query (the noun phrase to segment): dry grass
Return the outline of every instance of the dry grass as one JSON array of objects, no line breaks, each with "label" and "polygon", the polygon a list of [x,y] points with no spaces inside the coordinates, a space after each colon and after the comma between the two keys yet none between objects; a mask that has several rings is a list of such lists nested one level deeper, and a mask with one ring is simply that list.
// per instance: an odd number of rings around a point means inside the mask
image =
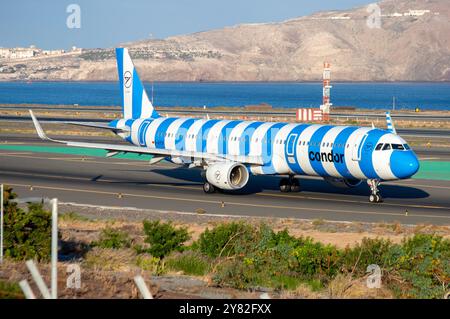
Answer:
[{"label": "dry grass", "polygon": [[334,299],[380,299],[378,298],[386,299],[390,299],[394,298],[394,297],[391,291],[382,286],[379,288],[368,288],[366,282],[366,278],[359,278],[355,279],[349,274],[339,274],[331,281],[328,287],[328,297]]}]

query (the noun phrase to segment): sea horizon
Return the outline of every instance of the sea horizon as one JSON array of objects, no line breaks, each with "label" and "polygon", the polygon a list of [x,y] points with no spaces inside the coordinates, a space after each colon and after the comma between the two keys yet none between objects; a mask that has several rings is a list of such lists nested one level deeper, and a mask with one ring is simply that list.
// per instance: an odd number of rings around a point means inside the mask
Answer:
[{"label": "sea horizon", "polygon": [[[149,97],[155,105],[165,107],[177,106],[196,107],[244,107],[248,105],[268,104],[275,108],[319,107],[322,103],[322,81],[293,82],[285,81],[268,82],[256,81],[243,82],[239,81],[213,81],[209,82],[201,81],[156,81],[154,82],[143,82]],[[331,103],[340,107],[352,107],[364,109],[392,109],[394,104],[397,109],[450,110],[450,82],[424,82],[410,81],[388,82],[368,82],[336,81],[331,83]],[[0,81],[0,104],[29,104],[105,106],[114,106],[121,105],[119,85],[118,81]]]}]

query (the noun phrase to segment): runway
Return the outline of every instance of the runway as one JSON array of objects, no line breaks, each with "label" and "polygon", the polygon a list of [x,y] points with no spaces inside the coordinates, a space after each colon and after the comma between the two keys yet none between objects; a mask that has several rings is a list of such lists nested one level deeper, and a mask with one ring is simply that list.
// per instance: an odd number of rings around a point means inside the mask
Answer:
[{"label": "runway", "polygon": [[[339,189],[329,185],[319,178],[301,178],[300,183],[303,190],[299,193],[282,193],[278,191],[278,177],[253,176],[248,186],[236,193],[226,193],[205,194],[202,190],[202,179],[199,170],[180,168],[168,163],[160,163],[154,166],[149,166],[147,161],[127,159],[106,158],[73,154],[66,154],[0,149],[0,182],[11,185],[21,197],[35,196],[57,197],[63,202],[96,205],[145,208],[169,211],[193,212],[202,207],[208,214],[227,215],[266,216],[344,221],[397,222],[408,224],[426,223],[444,225],[450,225],[450,181],[428,180],[411,180],[385,183],[381,187],[381,192],[385,200],[382,204],[368,204],[368,186],[364,185],[354,189]],[[36,140],[35,145],[48,145]],[[17,144],[20,137],[15,140]]]}]

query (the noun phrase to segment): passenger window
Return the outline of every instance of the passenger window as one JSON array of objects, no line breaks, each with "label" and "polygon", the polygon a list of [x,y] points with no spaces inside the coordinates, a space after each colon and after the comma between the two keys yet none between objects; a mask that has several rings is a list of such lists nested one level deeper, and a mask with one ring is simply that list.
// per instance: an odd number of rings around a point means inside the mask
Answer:
[{"label": "passenger window", "polygon": [[403,145],[405,150],[410,150],[410,148],[408,144],[405,144]]},{"label": "passenger window", "polygon": [[392,149],[395,150],[404,150],[404,148],[402,144],[392,144]]},{"label": "passenger window", "polygon": [[377,151],[382,149],[383,143],[380,143],[376,146],[375,150]]},{"label": "passenger window", "polygon": [[384,144],[382,151],[383,149],[383,151],[386,150],[390,150],[391,148],[391,144]]}]

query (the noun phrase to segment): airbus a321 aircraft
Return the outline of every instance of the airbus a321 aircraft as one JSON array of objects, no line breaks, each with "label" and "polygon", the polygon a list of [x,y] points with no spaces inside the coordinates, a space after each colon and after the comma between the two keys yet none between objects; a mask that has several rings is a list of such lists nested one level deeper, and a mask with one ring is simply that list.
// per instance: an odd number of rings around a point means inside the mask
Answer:
[{"label": "airbus a321 aircraft", "polygon": [[79,123],[69,123],[110,130],[133,145],[122,145],[90,143],[56,140],[47,137],[30,109],[30,113],[39,138],[72,146],[108,150],[107,157],[123,153],[152,154],[151,165],[164,159],[173,163],[202,168],[204,178],[203,191],[212,194],[216,189],[227,190],[238,190],[247,185],[250,175],[282,175],[279,188],[283,192],[292,192],[301,190],[296,175],[320,176],[335,186],[355,187],[365,180],[370,188],[369,202],[382,202],[379,190],[379,182],[409,178],[419,170],[418,158],[405,141],[397,135],[388,112],[387,115],[387,130],[365,127],[230,120],[219,120],[215,119],[162,117],[155,110],[149,99],[126,48],[116,48],[116,54],[123,109],[123,118],[114,120],[107,124],[101,124],[89,122]]}]

